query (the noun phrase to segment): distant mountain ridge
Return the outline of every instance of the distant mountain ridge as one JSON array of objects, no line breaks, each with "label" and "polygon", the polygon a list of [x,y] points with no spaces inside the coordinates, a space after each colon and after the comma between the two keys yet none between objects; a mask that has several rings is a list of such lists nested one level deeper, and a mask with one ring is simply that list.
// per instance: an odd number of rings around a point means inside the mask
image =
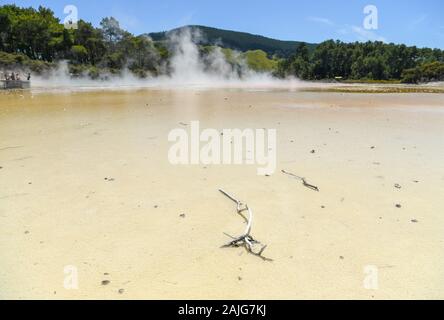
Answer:
[{"label": "distant mountain ridge", "polygon": [[[186,28],[196,29],[200,31],[203,36],[200,44],[205,45],[220,45],[224,47],[240,51],[257,50],[264,50],[269,56],[277,55],[281,57],[287,57],[294,53],[296,48],[303,42],[297,41],[287,41],[274,39],[258,35],[242,32],[221,29],[197,25],[190,25],[168,31],[158,32],[147,34],[155,41],[161,41],[166,39],[168,33],[179,31]],[[306,43],[310,50],[315,48],[317,44]]]}]

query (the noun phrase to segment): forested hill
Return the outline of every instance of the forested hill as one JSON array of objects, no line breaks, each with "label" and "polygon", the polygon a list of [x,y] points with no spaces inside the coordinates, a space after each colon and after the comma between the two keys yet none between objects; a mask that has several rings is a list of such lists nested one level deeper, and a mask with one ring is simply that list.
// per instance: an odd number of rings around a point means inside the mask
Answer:
[{"label": "forested hill", "polygon": [[[190,28],[199,30],[203,36],[201,42],[202,45],[210,45],[217,44],[222,46],[228,48],[244,52],[251,50],[263,50],[270,56],[276,55],[282,57],[289,57],[301,43],[297,41],[285,41],[269,38],[263,36],[247,33],[196,25],[191,25],[167,31],[154,33],[150,33],[149,36],[156,41],[161,41],[166,39],[168,33],[178,31],[185,28]],[[316,44],[307,44],[308,48],[311,50],[315,48]]]}]

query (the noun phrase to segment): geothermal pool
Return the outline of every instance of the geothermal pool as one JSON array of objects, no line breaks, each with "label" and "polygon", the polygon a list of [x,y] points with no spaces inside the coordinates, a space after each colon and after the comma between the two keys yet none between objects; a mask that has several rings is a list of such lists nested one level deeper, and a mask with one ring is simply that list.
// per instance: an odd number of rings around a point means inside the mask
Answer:
[{"label": "geothermal pool", "polygon": [[[355,298],[359,299],[418,298],[444,298],[444,199],[444,94],[374,94],[289,91],[284,89],[188,88],[176,89],[170,87],[132,90],[117,90],[2,92],[0,96],[0,298],[175,299],[213,298],[238,299]],[[175,129],[191,130],[191,121],[198,121],[201,127],[220,131],[231,128],[276,130],[276,171],[268,176],[257,175],[257,165],[220,165],[214,164],[174,165],[169,162],[169,133]],[[245,226],[230,201],[218,192],[219,187],[229,191],[251,207],[254,213],[252,234],[268,246],[264,253],[272,262],[250,255],[242,248],[219,248],[229,240],[224,234],[241,235]],[[307,188],[298,180],[283,174],[281,169],[302,177],[319,188],[319,192]]]}]

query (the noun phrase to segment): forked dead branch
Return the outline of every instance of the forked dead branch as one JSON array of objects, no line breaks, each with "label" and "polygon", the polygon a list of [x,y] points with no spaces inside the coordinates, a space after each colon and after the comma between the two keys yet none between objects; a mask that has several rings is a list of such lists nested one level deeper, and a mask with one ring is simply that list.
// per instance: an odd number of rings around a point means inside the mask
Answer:
[{"label": "forked dead branch", "polygon": [[[251,232],[253,220],[253,213],[247,204],[245,204],[235,198],[220,188],[219,191],[231,200],[236,203],[237,207],[237,212],[245,221],[247,225],[245,230],[243,234],[238,237],[234,237],[226,233],[223,233],[227,236],[233,240],[221,247],[223,248],[234,247],[244,247],[248,252],[261,258],[265,261],[272,261],[272,259],[267,258],[262,255],[265,250],[268,246],[262,244],[251,236]],[[248,216],[244,216],[244,212],[248,212]],[[256,251],[256,246],[260,248]]]}]

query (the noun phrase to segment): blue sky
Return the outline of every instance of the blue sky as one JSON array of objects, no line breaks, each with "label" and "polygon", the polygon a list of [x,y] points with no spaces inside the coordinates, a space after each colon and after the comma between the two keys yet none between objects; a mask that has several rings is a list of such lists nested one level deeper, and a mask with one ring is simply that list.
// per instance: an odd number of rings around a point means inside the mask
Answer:
[{"label": "blue sky", "polygon": [[[72,4],[78,8],[79,18],[98,24],[103,16],[115,16],[121,23],[122,27],[135,34],[166,30],[188,24],[197,24],[252,33],[285,40],[299,40],[309,42],[319,42],[329,39],[339,39],[347,42],[352,41],[379,40],[423,47],[444,48],[444,0],[311,0],[307,1],[291,0],[222,0],[218,1],[212,0],[105,0],[18,0],[14,1],[0,0],[0,4],[13,3],[22,6],[36,6],[43,5],[51,8],[63,21],[64,15],[63,10],[66,5]],[[363,25],[365,15],[363,11],[366,5],[375,5],[378,10],[378,30],[366,30]]]}]

